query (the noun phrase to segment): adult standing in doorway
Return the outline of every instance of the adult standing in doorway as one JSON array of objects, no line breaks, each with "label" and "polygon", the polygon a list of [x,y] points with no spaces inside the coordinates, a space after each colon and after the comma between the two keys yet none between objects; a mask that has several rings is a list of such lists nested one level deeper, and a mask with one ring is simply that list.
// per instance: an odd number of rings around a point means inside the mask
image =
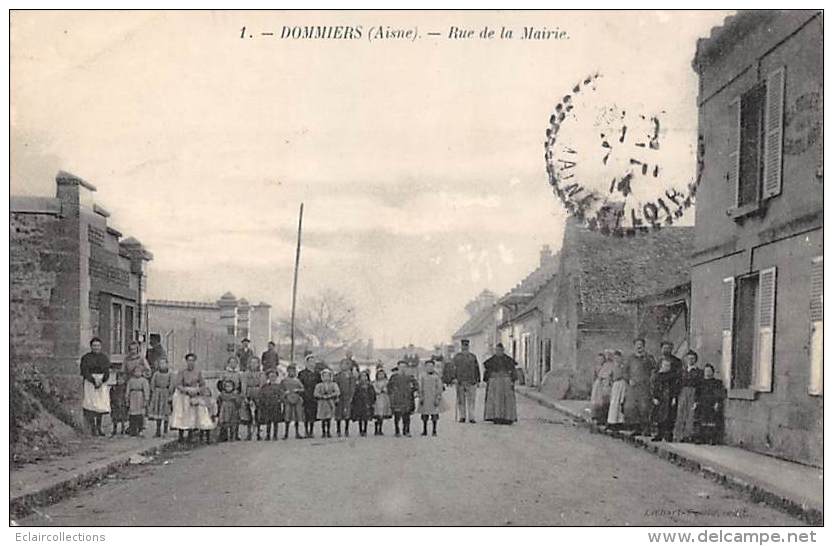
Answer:
[{"label": "adult standing in doorway", "polygon": [[456,385],[456,392],[458,415],[459,422],[475,423],[475,413],[477,386],[481,380],[480,366],[475,355],[469,351],[470,341],[464,338],[461,342],[461,351],[453,359],[451,365],[452,370],[448,376],[452,378],[452,383]]},{"label": "adult standing in doorway", "polygon": [[502,343],[498,343],[495,348],[495,354],[484,362],[484,379],[487,383],[484,417],[484,420],[491,421],[497,424],[511,424],[517,420],[517,408],[514,390],[514,384],[517,379],[516,369],[517,365],[514,359],[505,354]]},{"label": "adult standing in doorway", "polygon": [[101,429],[103,415],[110,412],[109,386],[107,382],[109,378],[111,364],[108,356],[102,352],[102,342],[100,338],[94,336],[90,341],[90,351],[82,356],[80,363],[80,373],[83,379],[83,399],[82,406],[85,419],[93,436],[105,436]]}]

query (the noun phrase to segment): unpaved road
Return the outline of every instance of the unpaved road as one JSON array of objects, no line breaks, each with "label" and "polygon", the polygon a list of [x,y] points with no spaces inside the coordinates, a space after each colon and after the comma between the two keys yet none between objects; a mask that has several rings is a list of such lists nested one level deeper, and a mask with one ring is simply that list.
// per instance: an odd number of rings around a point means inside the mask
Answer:
[{"label": "unpaved road", "polygon": [[[732,491],[623,442],[590,431],[555,412],[518,397],[520,422],[512,426],[453,423],[453,411],[442,415],[438,437],[393,438],[391,422],[386,423],[386,436],[380,437],[223,443],[168,456],[151,464],[132,467],[123,474],[16,522],[22,525],[573,525],[800,525],[801,521],[768,507],[750,502]],[[421,423],[414,422],[412,433],[421,431]]]}]

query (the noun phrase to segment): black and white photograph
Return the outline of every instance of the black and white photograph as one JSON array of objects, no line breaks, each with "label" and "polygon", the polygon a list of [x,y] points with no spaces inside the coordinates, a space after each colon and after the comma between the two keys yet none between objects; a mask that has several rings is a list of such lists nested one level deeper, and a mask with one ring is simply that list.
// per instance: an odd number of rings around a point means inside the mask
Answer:
[{"label": "black and white photograph", "polygon": [[[17,542],[122,542],[124,526],[148,540],[213,544],[313,540],[315,529],[289,536],[261,527],[577,527],[605,535],[540,535],[541,542],[615,541],[620,528],[626,544],[819,542],[823,531],[823,81],[823,11],[799,9],[681,10],[243,10],[9,9],[9,535]],[[405,529],[356,537],[397,543]],[[186,526],[198,534],[166,535]]]}]

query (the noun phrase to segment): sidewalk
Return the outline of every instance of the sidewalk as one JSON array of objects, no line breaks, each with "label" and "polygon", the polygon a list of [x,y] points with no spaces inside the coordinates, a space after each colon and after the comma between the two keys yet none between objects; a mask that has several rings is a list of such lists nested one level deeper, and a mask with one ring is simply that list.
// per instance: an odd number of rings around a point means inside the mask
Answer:
[{"label": "sidewalk", "polygon": [[590,402],[582,400],[556,400],[528,387],[516,387],[516,392],[544,406],[576,418],[597,431],[624,440],[681,466],[704,475],[751,496],[753,500],[769,504],[815,525],[823,524],[823,470],[783,460],[735,447],[723,445],[717,446],[661,442],[651,442],[650,437],[635,437],[628,433],[607,431],[591,422],[590,415]]},{"label": "sidewalk", "polygon": [[109,438],[90,438],[84,449],[70,455],[32,464],[28,464],[18,469],[12,469],[9,477],[10,501],[10,516],[28,513],[34,508],[51,504],[70,494],[75,490],[92,484],[107,475],[131,463],[131,459],[135,462],[143,461],[146,456],[158,453],[176,443],[175,431],[164,438],[152,438],[148,431],[148,438],[141,438],[125,436],[113,439]]}]

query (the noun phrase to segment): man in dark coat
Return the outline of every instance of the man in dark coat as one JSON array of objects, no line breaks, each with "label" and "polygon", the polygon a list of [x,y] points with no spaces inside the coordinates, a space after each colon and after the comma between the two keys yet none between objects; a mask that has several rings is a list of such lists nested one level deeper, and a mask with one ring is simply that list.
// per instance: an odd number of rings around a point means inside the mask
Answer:
[{"label": "man in dark coat", "polygon": [[151,371],[156,371],[158,365],[158,361],[163,358],[167,359],[167,355],[165,350],[162,346],[159,334],[150,334],[150,346],[146,352],[146,360],[150,367]]},{"label": "man in dark coat", "polygon": [[683,368],[682,360],[673,354],[673,344],[669,341],[662,341],[660,344],[660,351],[661,353],[659,359],[665,358],[669,359],[671,366],[671,370],[676,374],[681,375]]},{"label": "man in dark coat", "polygon": [[305,430],[305,436],[310,438],[314,437],[314,426],[317,415],[317,401],[314,395],[315,387],[321,380],[321,375],[319,370],[313,368],[313,358],[310,354],[306,360],[305,368],[298,373],[298,378],[304,386],[304,391],[303,395],[304,403],[304,412],[305,420],[304,424]]},{"label": "man in dark coat", "polygon": [[480,366],[475,355],[469,352],[469,340],[464,338],[461,342],[461,351],[453,359],[451,363],[452,370],[448,376],[456,386],[456,396],[459,422],[464,422],[468,419],[468,423],[475,423],[475,410],[477,387],[481,380]]},{"label": "man in dark coat", "polygon": [[388,393],[390,398],[391,408],[394,415],[395,436],[400,437],[400,428],[399,424],[401,419],[402,425],[402,434],[410,438],[410,417],[415,409],[414,397],[414,393],[418,391],[418,385],[416,379],[400,370],[400,368],[407,365],[403,358],[392,370],[387,386]]},{"label": "man in dark coat", "polygon": [[275,343],[269,340],[267,350],[262,353],[261,361],[262,365],[262,371],[267,374],[271,370],[278,370],[279,359]]},{"label": "man in dark coat", "polygon": [[80,361],[80,374],[83,379],[83,401],[82,406],[85,419],[93,436],[104,436],[102,429],[102,416],[110,411],[109,390],[107,384],[109,377],[111,364],[108,356],[102,352],[102,341],[95,336],[90,342],[90,352],[83,355]]},{"label": "man in dark coat", "polygon": [[251,359],[255,356],[254,351],[250,347],[250,341],[248,338],[244,338],[241,343],[242,343],[242,347],[237,351],[237,357],[239,361],[240,369],[243,372],[248,371],[250,366]]},{"label": "man in dark coat", "polygon": [[626,427],[632,429],[636,435],[645,435],[650,427],[650,421],[652,406],[652,401],[650,389],[650,380],[657,367],[654,358],[645,351],[645,340],[637,337],[634,341],[634,353],[629,356],[625,363],[624,375],[628,385],[624,406],[625,420]]}]

